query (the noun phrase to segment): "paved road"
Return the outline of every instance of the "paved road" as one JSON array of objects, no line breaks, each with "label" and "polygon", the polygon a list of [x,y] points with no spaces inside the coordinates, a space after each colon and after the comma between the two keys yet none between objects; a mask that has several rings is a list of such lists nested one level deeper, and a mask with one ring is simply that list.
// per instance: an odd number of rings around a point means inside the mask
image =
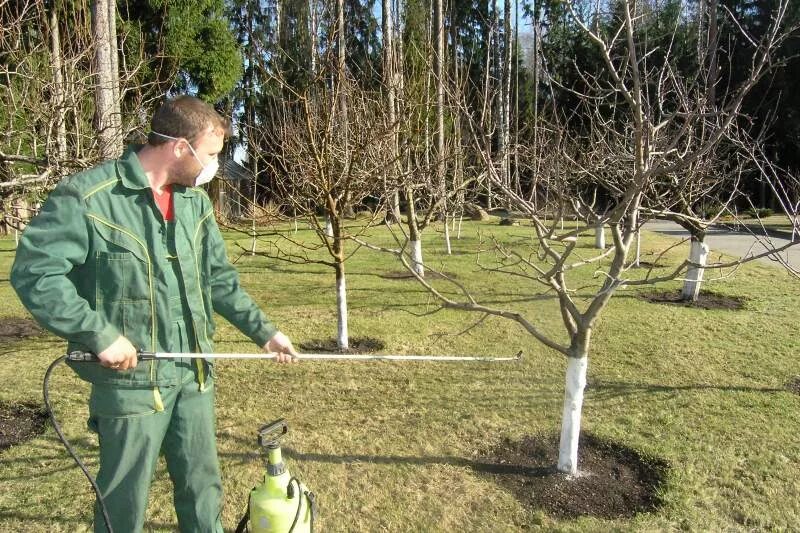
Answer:
[{"label": "paved road", "polygon": [[[747,255],[757,255],[769,249],[765,244],[767,238],[763,237],[758,239],[749,233],[732,231],[720,228],[713,228],[708,231],[706,241],[711,251],[709,259],[711,260],[715,250],[734,256],[743,257]],[[689,238],[689,233],[677,224],[669,221],[657,220],[645,224],[644,229],[680,238]],[[800,242],[798,244],[782,252],[781,256],[793,269],[800,270]],[[775,237],[769,237],[771,248],[780,247],[790,243],[787,239]],[[764,257],[757,260],[757,261],[783,268],[773,257]]]}]

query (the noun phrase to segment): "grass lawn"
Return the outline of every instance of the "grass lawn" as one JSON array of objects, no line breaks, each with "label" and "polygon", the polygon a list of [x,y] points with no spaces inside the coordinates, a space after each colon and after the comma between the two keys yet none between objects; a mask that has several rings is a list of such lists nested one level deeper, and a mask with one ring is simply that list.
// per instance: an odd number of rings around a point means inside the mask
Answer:
[{"label": "grass lawn", "polygon": [[[430,314],[438,305],[414,280],[385,279],[378,274],[402,270],[395,258],[361,248],[347,265],[351,336],[374,336],[386,342],[385,353],[416,354],[509,355],[524,350],[521,363],[469,363],[305,362],[291,366],[249,361],[218,362],[217,396],[218,442],[225,489],[224,525],[232,531],[244,508],[248,491],[264,475],[255,435],[260,424],[283,416],[291,427],[285,445],[289,469],[316,492],[320,506],[320,531],[398,532],[467,531],[710,531],[797,530],[800,526],[800,397],[785,390],[783,385],[798,374],[797,310],[800,306],[800,283],[770,265],[746,264],[731,278],[711,283],[708,289],[747,298],[744,311],[709,311],[644,302],[627,289],[615,295],[593,334],[582,429],[667,461],[670,466],[659,510],[614,521],[594,519],[556,520],[539,511],[526,509],[505,489],[470,466],[481,461],[481,453],[503,440],[559,431],[566,359],[540,345],[514,323],[491,317],[468,330],[480,317],[451,311]],[[94,497],[89,486],[49,427],[44,435],[0,453],[0,531],[88,531]],[[290,265],[261,257],[242,256],[237,263],[245,287],[296,343],[336,335],[334,272],[319,265]],[[485,303],[520,310],[563,342],[564,336],[554,300],[522,278],[480,271],[475,254],[479,234],[495,237],[521,249],[530,243],[530,228],[468,222],[450,257],[444,256],[441,233],[432,229],[424,235],[426,262],[455,275]],[[41,381],[47,365],[63,351],[63,343],[50,335],[2,346],[0,401],[41,403]],[[88,386],[62,366],[53,380],[54,406],[67,434],[91,468],[97,468],[97,438],[86,429]],[[147,529],[155,531],[174,531],[170,481],[161,463],[151,490]],[[27,316],[6,280],[13,256],[13,237],[0,241],[0,317]],[[243,336],[219,318],[216,346],[222,352],[255,350]],[[589,294],[601,280],[591,266],[578,272],[578,299]],[[674,241],[648,233],[643,238],[644,258]],[[247,238],[228,232],[230,256],[238,255],[236,241],[248,247]],[[392,242],[384,229],[374,229],[368,239],[385,244]],[[686,256],[688,244],[666,256],[674,264]],[[591,256],[588,237],[579,252]],[[677,281],[662,288],[677,289]]]},{"label": "grass lawn", "polygon": [[740,222],[758,228],[762,226],[767,229],[769,229],[792,233],[793,227],[792,221],[785,215],[774,215],[757,219],[743,218]]}]

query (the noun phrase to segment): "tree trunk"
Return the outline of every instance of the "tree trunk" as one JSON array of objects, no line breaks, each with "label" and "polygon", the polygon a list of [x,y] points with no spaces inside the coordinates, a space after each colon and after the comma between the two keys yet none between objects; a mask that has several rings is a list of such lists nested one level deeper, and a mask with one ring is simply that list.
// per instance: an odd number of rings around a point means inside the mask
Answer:
[{"label": "tree trunk", "polygon": [[588,356],[585,352],[579,357],[568,357],[568,363],[566,371],[564,405],[563,406],[561,435],[559,445],[558,470],[573,476],[578,474],[578,450],[584,393],[588,363]]},{"label": "tree trunk", "polygon": [[499,143],[501,178],[506,187],[510,187],[510,159],[509,155],[510,135],[510,92],[511,70],[511,14],[510,0],[504,0],[504,21],[503,56],[501,68],[501,81],[499,105]]},{"label": "tree trunk", "polygon": [[345,254],[341,213],[331,208],[328,219],[331,223],[334,237],[332,247],[333,253],[336,283],[337,325],[337,344],[340,350],[345,350],[349,348],[348,322],[348,315],[345,272]]},{"label": "tree trunk", "polygon": [[690,266],[687,272],[686,277],[682,291],[682,299],[693,302],[697,300],[700,290],[704,273],[704,267],[707,261],[709,248],[704,241],[704,237],[700,238],[692,235],[690,251],[689,261],[700,266]]},{"label": "tree trunk", "polygon": [[337,305],[337,344],[340,350],[347,350],[349,346],[348,321],[348,313],[344,262],[337,258],[336,263],[336,283]]},{"label": "tree trunk", "polygon": [[425,277],[425,272],[423,260],[422,249],[422,245],[421,241],[417,240],[410,240],[409,244],[411,249],[411,255],[412,265],[415,272],[421,277]]},{"label": "tree trunk", "polygon": [[310,29],[310,60],[312,80],[316,80],[318,68],[317,53],[317,47],[318,39],[317,35],[319,22],[318,23],[317,0],[309,0],[308,2]]},{"label": "tree trunk", "polygon": [[601,223],[595,226],[595,248],[603,250],[606,248],[605,239],[604,225]]},{"label": "tree trunk", "polygon": [[412,258],[412,265],[419,276],[424,277],[425,273],[423,259],[421,236],[416,217],[416,212],[414,202],[414,195],[411,188],[407,187],[405,191],[405,195],[407,203],[408,215],[409,236]]},{"label": "tree trunk", "polygon": [[121,150],[122,136],[122,127],[121,96],[119,74],[119,55],[116,24],[117,7],[116,0],[112,0],[108,2],[109,49],[111,68],[112,98],[112,121],[115,132],[119,137],[117,141]]},{"label": "tree trunk", "polygon": [[66,156],[67,147],[66,138],[66,126],[64,118],[66,110],[64,105],[65,101],[65,85],[63,69],[63,56],[60,41],[60,33],[57,16],[58,11],[55,6],[51,8],[49,21],[51,40],[51,51],[53,74],[53,110],[55,124],[56,148],[57,165],[61,165]]},{"label": "tree trunk", "polygon": [[[444,59],[444,33],[443,4],[442,0],[435,0],[435,21],[436,43],[435,63],[436,79],[436,141],[437,145],[436,154],[437,158],[436,171],[440,192],[444,199],[447,194],[447,188],[445,171],[444,148]],[[449,205],[445,198],[441,203],[445,228],[446,254],[451,255],[451,248],[448,221]]]},{"label": "tree trunk", "polygon": [[95,127],[98,133],[100,156],[104,159],[116,158],[121,152],[121,135],[117,131],[115,119],[114,88],[114,79],[119,76],[113,69],[113,63],[111,55],[111,42],[116,40],[116,35],[111,35],[111,28],[109,17],[112,8],[109,4],[109,0],[94,0],[92,7],[92,26],[95,48],[94,60],[95,88]]}]

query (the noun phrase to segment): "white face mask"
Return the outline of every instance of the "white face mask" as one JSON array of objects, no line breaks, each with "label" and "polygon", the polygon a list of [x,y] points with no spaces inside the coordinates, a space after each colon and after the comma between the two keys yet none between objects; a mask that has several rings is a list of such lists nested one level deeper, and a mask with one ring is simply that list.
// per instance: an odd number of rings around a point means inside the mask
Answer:
[{"label": "white face mask", "polygon": [[[186,141],[193,155],[201,165],[202,168],[199,174],[196,176],[194,186],[198,187],[211,181],[215,176],[219,168],[218,158],[216,157],[205,166],[200,160],[191,144]],[[162,137],[180,141],[180,138],[170,136],[157,132],[151,132]]]}]

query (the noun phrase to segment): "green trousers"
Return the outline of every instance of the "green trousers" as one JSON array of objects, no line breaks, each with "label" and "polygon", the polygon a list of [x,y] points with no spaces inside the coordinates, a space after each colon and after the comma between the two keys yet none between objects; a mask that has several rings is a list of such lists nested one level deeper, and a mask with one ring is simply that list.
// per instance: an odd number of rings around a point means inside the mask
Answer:
[{"label": "green trousers", "polygon": [[[222,487],[215,440],[214,381],[207,364],[201,363],[205,376],[205,386],[200,390],[197,361],[186,359],[175,359],[176,374],[180,377],[179,386],[159,388],[163,410],[158,410],[152,389],[126,389],[110,386],[93,385],[90,400],[89,427],[99,434],[100,464],[97,482],[111,519],[111,524],[115,533],[135,533],[143,530],[149,490],[159,456],[163,454],[174,489],[174,504],[181,532],[222,533],[221,514]],[[107,532],[102,512],[96,503],[94,519],[94,532]],[[181,340],[188,338],[184,327],[179,327]]]}]

